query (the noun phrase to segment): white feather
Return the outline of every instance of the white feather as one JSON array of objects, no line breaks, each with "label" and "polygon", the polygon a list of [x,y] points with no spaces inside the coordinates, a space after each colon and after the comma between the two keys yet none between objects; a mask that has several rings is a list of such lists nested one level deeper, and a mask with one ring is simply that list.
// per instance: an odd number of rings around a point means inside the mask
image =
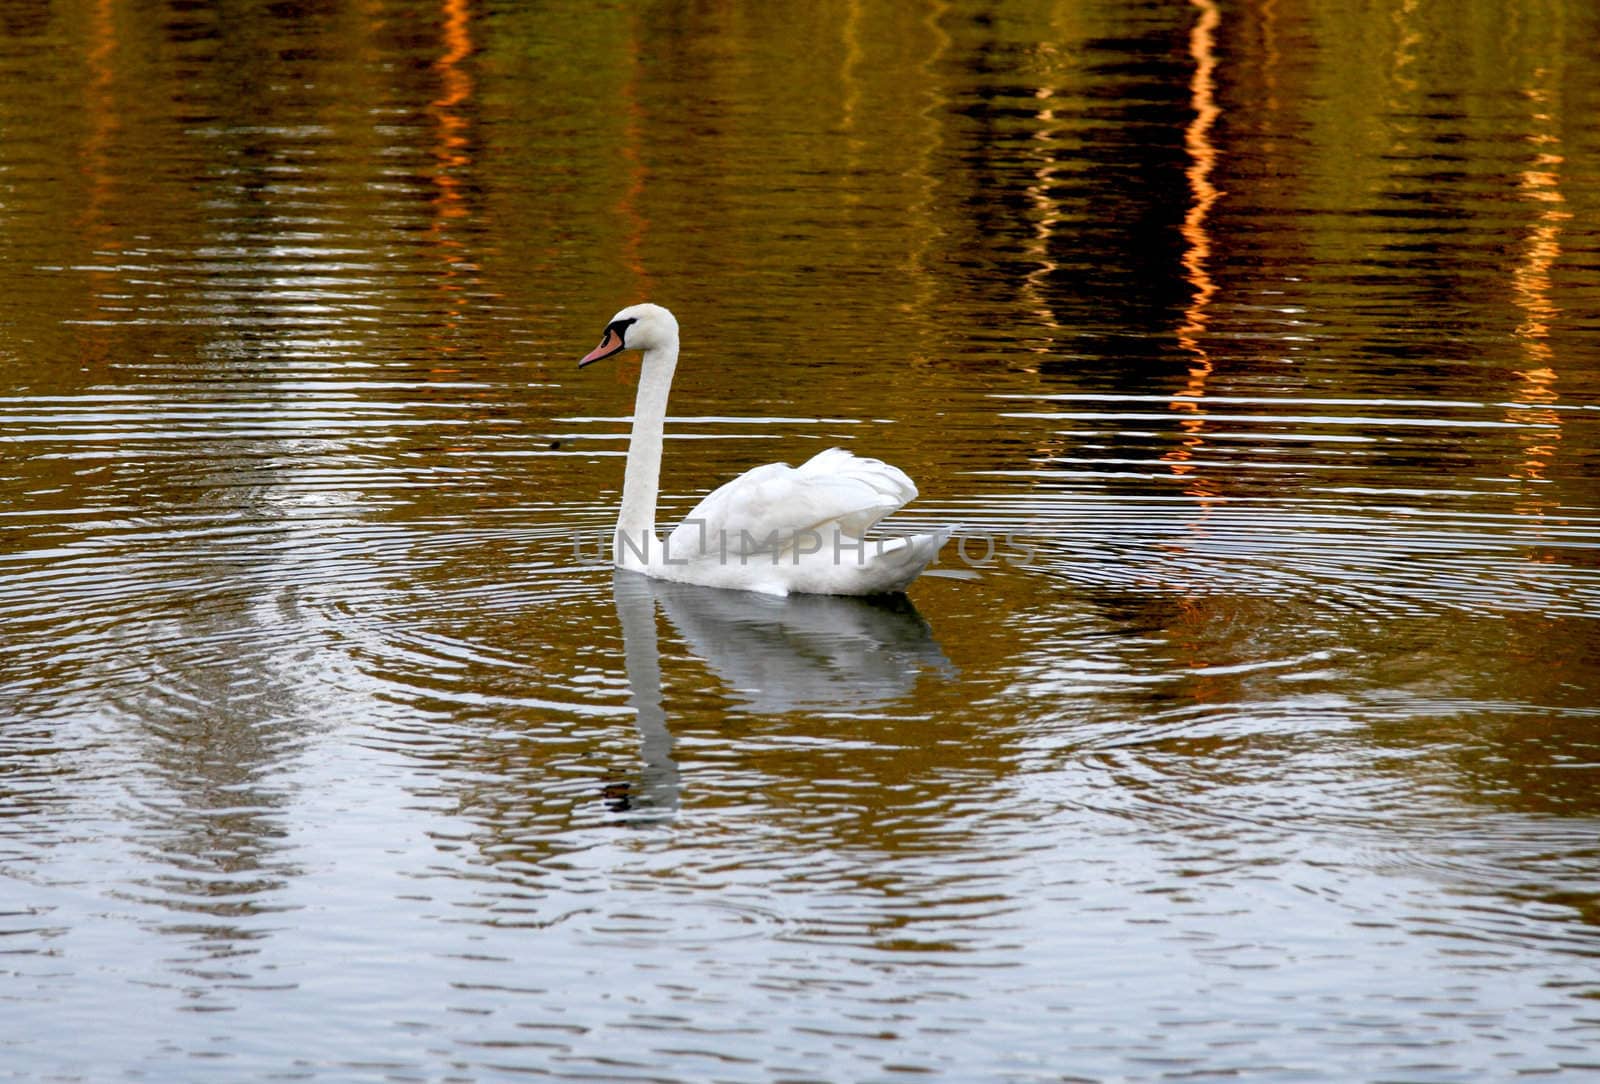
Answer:
[{"label": "white feather", "polygon": [[818,454],[797,468],[779,462],[756,467],[726,483],[704,498],[671,534],[667,544],[672,556],[689,559],[724,552],[737,557],[810,546],[815,538],[830,538],[836,531],[850,539],[861,539],[878,521],[913,500],[918,491],[902,471],[878,460],[858,457],[835,447]]}]

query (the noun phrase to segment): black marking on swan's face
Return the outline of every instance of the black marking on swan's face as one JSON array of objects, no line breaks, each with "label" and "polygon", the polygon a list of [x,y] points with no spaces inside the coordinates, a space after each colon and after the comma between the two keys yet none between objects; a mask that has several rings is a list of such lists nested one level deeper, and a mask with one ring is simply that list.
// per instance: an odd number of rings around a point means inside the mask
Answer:
[{"label": "black marking on swan's face", "polygon": [[600,344],[579,362],[579,369],[593,362],[607,358],[627,348],[626,335],[628,327],[636,323],[638,318],[621,318],[613,321],[605,327]]}]

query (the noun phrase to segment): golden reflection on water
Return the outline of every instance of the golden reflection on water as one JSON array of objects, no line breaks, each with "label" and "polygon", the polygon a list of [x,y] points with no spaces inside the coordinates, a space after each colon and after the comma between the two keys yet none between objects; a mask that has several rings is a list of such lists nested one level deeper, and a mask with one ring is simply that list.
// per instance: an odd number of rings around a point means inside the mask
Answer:
[{"label": "golden reflection on water", "polygon": [[1040,125],[1032,137],[1042,145],[1035,153],[1036,165],[1032,171],[1034,182],[1026,189],[1033,208],[1032,241],[1028,255],[1034,266],[1025,274],[1023,289],[1032,304],[1031,313],[1038,325],[1053,332],[1062,330],[1062,326],[1043,299],[1051,276],[1060,269],[1051,255],[1051,245],[1064,218],[1050,190],[1057,173],[1054,140],[1059,137],[1055,127],[1056,113],[1052,101],[1055,91],[1051,86],[1040,86],[1033,91],[1040,104],[1036,115]]},{"label": "golden reflection on water", "polygon": [[1065,229],[1070,223],[1066,208],[1053,192],[1065,171],[1062,153],[1071,137],[1068,125],[1075,113],[1063,77],[1069,61],[1063,56],[1074,36],[1066,15],[1068,5],[1054,4],[1050,11],[1049,36],[1039,43],[1039,85],[1031,90],[1037,102],[1036,123],[1027,152],[1032,161],[1032,182],[1025,188],[1032,207],[1032,237],[1027,250],[1032,266],[1023,277],[1023,291],[1029,302],[1033,325],[1053,333],[1065,330],[1053,311],[1050,299],[1050,280],[1062,271],[1052,249],[1063,242]]},{"label": "golden reflection on water", "polygon": [[[1562,259],[1561,233],[1571,215],[1561,188],[1561,170],[1564,163],[1559,133],[1561,129],[1551,68],[1541,67],[1534,72],[1535,85],[1525,92],[1533,109],[1527,141],[1537,151],[1533,162],[1521,172],[1518,183],[1519,196],[1539,211],[1512,274],[1512,292],[1525,317],[1514,332],[1527,357],[1526,367],[1514,371],[1521,384],[1511,389],[1510,399],[1520,405],[1507,409],[1506,419],[1539,427],[1524,430],[1522,459],[1511,471],[1514,478],[1537,485],[1547,481],[1545,474],[1560,445],[1562,416],[1552,408],[1559,400],[1556,352],[1550,343],[1551,330],[1562,314],[1552,299],[1551,269]],[[1559,502],[1532,489],[1517,506],[1524,515],[1544,515],[1557,507]]]},{"label": "golden reflection on water", "polygon": [[[1181,262],[1193,293],[1177,335],[1180,346],[1191,356],[1187,382],[1171,403],[1173,408],[1194,415],[1179,422],[1186,435],[1166,456],[1174,474],[1182,476],[1193,472],[1189,461],[1204,444],[1205,414],[1200,404],[1214,366],[1203,341],[1207,326],[1207,309],[1218,288],[1207,270],[1212,248],[1206,228],[1206,218],[1222,194],[1211,181],[1218,154],[1210,133],[1222,111],[1215,100],[1216,36],[1222,14],[1214,0],[1190,0],[1200,13],[1190,34],[1189,49],[1196,66],[1189,87],[1194,118],[1184,131],[1184,145],[1190,161],[1185,173],[1191,199],[1180,231],[1186,247]],[[1191,478],[1187,492],[1203,501],[1217,495],[1217,488],[1197,475]]]},{"label": "golden reflection on water", "polygon": [[[449,236],[450,221],[465,217],[469,212],[462,193],[463,177],[470,174],[472,165],[469,102],[473,92],[472,77],[463,64],[473,53],[469,0],[442,0],[441,44],[444,50],[433,65],[440,78],[440,93],[429,103],[437,122],[437,139],[433,154],[436,165],[432,180],[437,192],[433,201],[436,217],[430,232],[449,268],[441,281],[441,290],[459,294],[454,267],[466,258],[460,251],[461,242]],[[452,316],[458,317],[459,299],[452,306]]]}]

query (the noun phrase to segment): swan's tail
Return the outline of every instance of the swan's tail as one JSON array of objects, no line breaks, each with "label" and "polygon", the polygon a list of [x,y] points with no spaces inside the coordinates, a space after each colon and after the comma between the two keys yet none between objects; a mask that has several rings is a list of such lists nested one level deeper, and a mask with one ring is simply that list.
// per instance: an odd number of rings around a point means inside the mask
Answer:
[{"label": "swan's tail", "polygon": [[892,551],[886,549],[884,555],[877,560],[884,565],[883,573],[888,584],[875,593],[895,593],[903,591],[937,556],[941,548],[951,536],[952,528],[944,527],[931,532],[903,537],[903,545]]},{"label": "swan's tail", "polygon": [[902,593],[935,558],[951,533],[948,527],[931,532],[897,537],[857,539],[839,537],[833,553],[818,554],[804,563],[790,588],[802,592],[860,596]]}]

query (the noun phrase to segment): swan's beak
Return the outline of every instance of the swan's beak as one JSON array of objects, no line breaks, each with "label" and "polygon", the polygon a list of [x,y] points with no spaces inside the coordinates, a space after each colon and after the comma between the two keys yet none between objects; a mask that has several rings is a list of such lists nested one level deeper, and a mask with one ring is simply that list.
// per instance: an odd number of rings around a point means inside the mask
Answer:
[{"label": "swan's beak", "polygon": [[599,344],[579,361],[578,367],[581,368],[593,362],[601,360],[620,352],[626,348],[622,336],[608,326]]}]

